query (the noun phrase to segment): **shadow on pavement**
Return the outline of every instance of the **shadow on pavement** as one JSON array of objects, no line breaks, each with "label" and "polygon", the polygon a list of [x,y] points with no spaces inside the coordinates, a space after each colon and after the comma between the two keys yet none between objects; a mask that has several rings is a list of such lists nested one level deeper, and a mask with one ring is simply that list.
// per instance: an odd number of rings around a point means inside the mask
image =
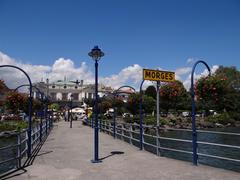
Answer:
[{"label": "shadow on pavement", "polygon": [[103,160],[110,157],[116,155],[120,155],[125,153],[121,151],[112,151],[109,155],[99,159],[100,160],[102,161]]}]

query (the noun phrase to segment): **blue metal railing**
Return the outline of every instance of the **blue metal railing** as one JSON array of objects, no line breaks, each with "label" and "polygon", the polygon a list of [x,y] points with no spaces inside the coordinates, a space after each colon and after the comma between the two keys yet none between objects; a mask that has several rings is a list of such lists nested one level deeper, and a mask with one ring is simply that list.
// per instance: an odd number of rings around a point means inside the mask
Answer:
[{"label": "blue metal railing", "polygon": [[[30,158],[28,156],[27,158],[28,146],[28,141],[29,141],[27,129],[10,136],[16,140],[14,144],[3,147],[0,147],[0,156],[1,154],[0,163],[0,177],[2,177],[18,169],[22,168],[24,163]],[[46,123],[39,124],[34,127],[31,132],[31,153],[35,151],[36,147],[45,139],[46,139],[48,135],[51,131],[52,125],[51,120]],[[10,151],[13,152],[9,158],[8,155],[5,159],[3,156],[4,156],[6,151]],[[7,163],[10,167],[5,167]]]},{"label": "blue metal railing", "polygon": [[[142,149],[152,152],[160,156],[165,156],[166,152],[171,152],[184,154],[184,156],[188,156],[187,161],[191,161],[193,156],[192,145],[192,135],[191,137],[192,130],[190,129],[162,128],[164,127],[151,126],[143,125],[143,132]],[[217,136],[221,135],[224,140],[226,135],[239,141],[240,133],[226,132],[213,131],[201,130],[196,130],[199,135],[197,142],[198,147],[197,152],[198,163],[211,165],[204,160],[204,158],[215,159],[215,165],[221,161],[219,160],[227,161],[235,165],[235,167],[230,169],[240,172],[240,141],[236,144],[228,144],[220,142],[216,142],[218,138],[212,138],[211,141],[201,138],[205,136],[210,137],[217,135]],[[118,123],[116,125],[116,137],[136,146],[141,147],[140,134],[140,127],[138,124]],[[101,126],[99,122],[100,131],[104,132],[113,136],[114,134],[114,127],[113,122],[101,120]],[[227,149],[232,148],[226,153],[220,152],[224,149]],[[170,132],[178,133],[172,138],[169,132]],[[230,151],[235,151],[235,157],[231,156]],[[92,123],[90,118],[87,125],[91,126]],[[175,154],[174,158],[179,158]],[[185,135],[181,136],[182,133],[185,133]],[[206,147],[200,147],[202,146],[208,146]],[[204,150],[208,148],[208,151]],[[178,138],[178,134],[180,135]],[[159,143],[156,142],[159,141]]]}]

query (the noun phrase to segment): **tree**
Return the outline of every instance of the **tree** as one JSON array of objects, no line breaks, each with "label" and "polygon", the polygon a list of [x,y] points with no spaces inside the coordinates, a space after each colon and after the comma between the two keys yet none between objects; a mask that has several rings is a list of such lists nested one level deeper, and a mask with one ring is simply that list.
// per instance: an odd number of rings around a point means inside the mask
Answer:
[{"label": "tree", "polygon": [[6,97],[5,106],[6,104],[6,109],[12,113],[16,114],[20,111],[18,110],[22,110],[24,109],[25,99],[24,95],[17,92],[12,91],[8,93]]},{"label": "tree", "polygon": [[[134,94],[131,94],[128,99],[127,105],[127,109],[130,110],[128,111],[135,115],[139,113],[140,96],[140,94],[138,93]],[[155,108],[156,101],[153,98],[146,95],[143,95],[143,105],[142,107],[145,113],[151,113]]]},{"label": "tree", "polygon": [[230,116],[234,117],[235,120],[239,120],[240,112],[240,72],[234,67],[226,67],[220,66],[217,70],[212,76],[204,78],[200,78],[196,83],[195,86],[195,90],[197,97],[197,104],[207,111],[211,109],[217,110],[220,112],[228,112]]},{"label": "tree", "polygon": [[185,109],[186,107],[186,102],[189,102],[189,97],[186,90],[183,85],[182,82],[178,81],[176,81],[174,82],[165,84],[160,87],[160,107],[164,109],[165,109],[168,113],[169,109],[175,109],[177,112],[177,109]]},{"label": "tree", "polygon": [[218,77],[226,80],[226,82],[230,89],[237,90],[235,91],[240,91],[240,71],[237,70],[236,67],[226,67],[220,66],[216,71],[214,75]]},{"label": "tree", "polygon": [[0,79],[0,94],[6,86],[3,80]]},{"label": "tree", "polygon": [[156,99],[156,88],[152,85],[150,86],[148,86],[145,91],[145,95],[152,97],[154,99]]},{"label": "tree", "polygon": [[228,92],[227,83],[225,78],[220,78],[216,76],[211,76],[209,77],[203,77],[198,80],[195,84],[195,91],[198,104],[203,107],[206,111],[209,111],[211,109],[216,109],[221,110],[224,108],[225,98],[226,100],[225,96]]}]

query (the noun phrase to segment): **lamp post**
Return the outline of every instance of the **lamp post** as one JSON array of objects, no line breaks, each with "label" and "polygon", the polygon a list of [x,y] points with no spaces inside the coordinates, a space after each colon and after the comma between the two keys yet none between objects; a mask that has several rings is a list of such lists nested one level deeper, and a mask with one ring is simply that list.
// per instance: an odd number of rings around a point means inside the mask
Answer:
[{"label": "lamp post", "polygon": [[94,138],[94,160],[93,158],[92,163],[97,163],[102,162],[99,159],[99,137],[98,132],[99,134],[98,121],[98,62],[104,55],[104,53],[97,47],[99,46],[94,46],[94,48],[88,54],[95,62],[95,102],[94,106],[95,105],[94,109],[95,119]]},{"label": "lamp post", "polygon": [[70,98],[70,115],[71,113],[70,118],[70,128],[72,128],[72,119],[73,121],[72,117],[73,119],[72,114],[72,108],[73,104],[72,106],[73,102],[73,95],[71,93]]}]

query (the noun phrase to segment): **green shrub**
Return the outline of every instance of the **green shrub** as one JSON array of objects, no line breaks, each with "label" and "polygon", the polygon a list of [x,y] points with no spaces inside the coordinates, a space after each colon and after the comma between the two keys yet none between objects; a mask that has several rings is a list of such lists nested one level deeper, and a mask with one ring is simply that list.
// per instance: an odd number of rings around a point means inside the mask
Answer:
[{"label": "green shrub", "polygon": [[214,115],[216,116],[208,116],[205,120],[209,122],[215,123],[219,123],[225,125],[229,123],[234,123],[234,121],[230,116],[229,114],[225,112],[225,113]]},{"label": "green shrub", "polygon": [[0,132],[5,131],[12,131],[17,130],[15,131],[20,131],[27,128],[27,122],[23,121],[2,121],[4,122],[0,122]]}]

